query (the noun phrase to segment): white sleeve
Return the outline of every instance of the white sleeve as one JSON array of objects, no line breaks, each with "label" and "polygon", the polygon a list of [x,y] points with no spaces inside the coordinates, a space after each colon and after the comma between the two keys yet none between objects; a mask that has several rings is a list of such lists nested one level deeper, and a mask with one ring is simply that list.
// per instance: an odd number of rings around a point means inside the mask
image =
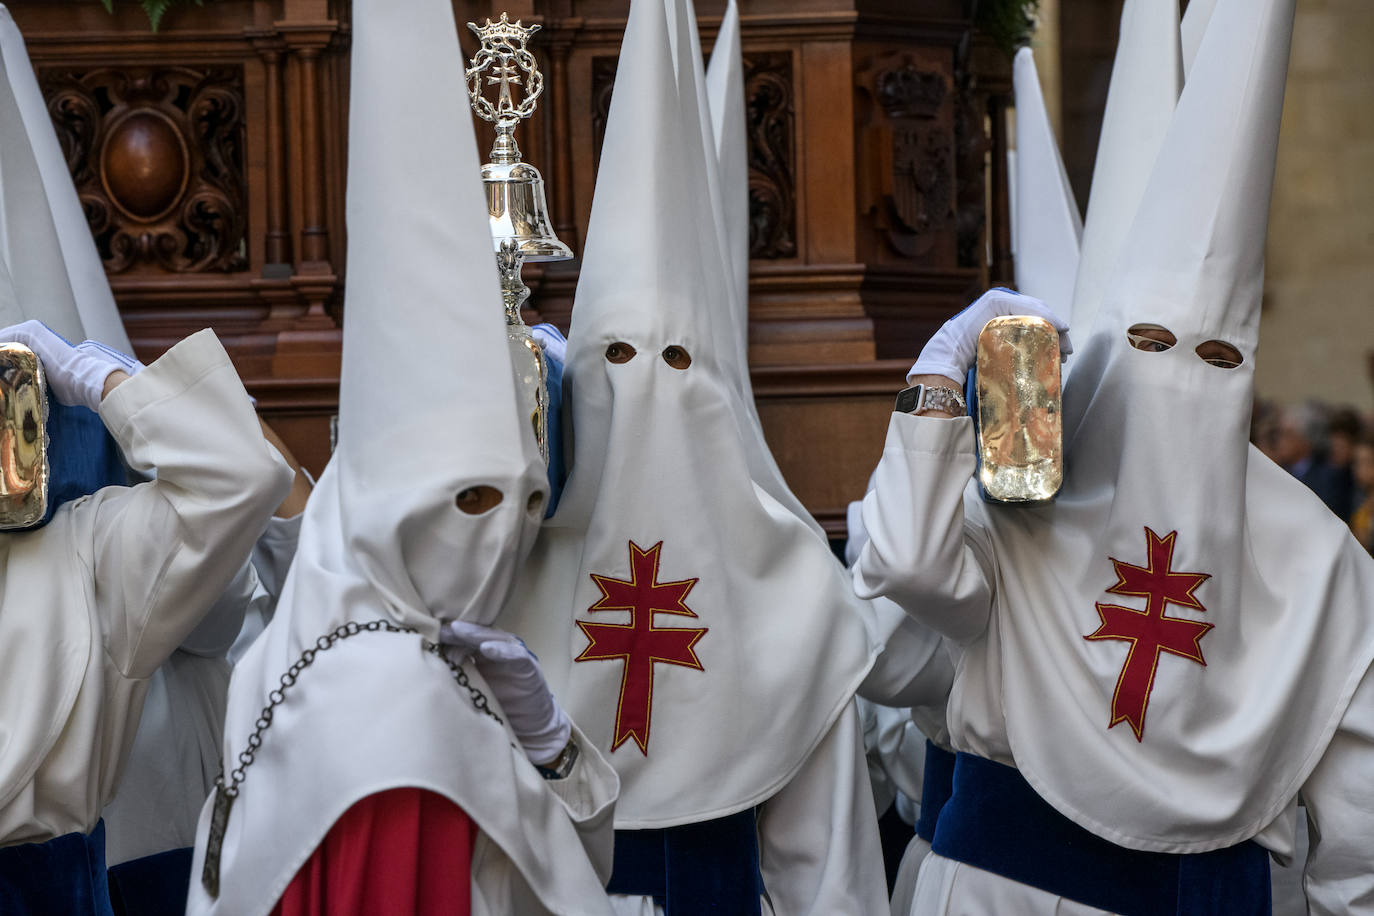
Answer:
[{"label": "white sleeve", "polygon": [[219,595],[194,629],[179,646],[180,651],[207,658],[224,658],[243,627],[246,614],[260,588],[257,575],[251,562],[244,562],[223,592]]},{"label": "white sleeve", "polygon": [[288,518],[272,517],[254,547],[252,554],[252,563],[264,589],[272,597],[273,608],[296,553],[304,511]]},{"label": "white sleeve", "polygon": [[1316,916],[1353,916],[1374,914],[1374,667],[1365,673],[1327,749],[1301,791],[1308,813],[1310,843],[1304,882],[1310,913]]},{"label": "white sleeve", "polygon": [[888,709],[859,697],[855,701],[860,718],[862,738],[865,750],[866,766],[873,795],[875,812],[885,812],[896,800],[896,790],[887,773],[881,747],[883,722],[880,716],[880,710]]},{"label": "white sleeve", "polygon": [[254,547],[248,569],[251,574],[252,590],[240,615],[240,625],[226,654],[231,664],[236,664],[273,618],[280,593],[296,552],[304,511],[288,518],[272,517]]},{"label": "white sleeve", "polygon": [[248,397],[225,351],[212,331],[204,330],[184,340],[143,371],[116,387],[100,404],[100,415],[135,470],[157,470],[156,480],[129,488],[106,488],[91,498],[93,518],[91,555],[97,609],[105,628],[106,650],[122,674],[133,679],[149,676],[186,638],[242,566],[268,518],[290,489],[293,472],[263,437]]},{"label": "white sleeve", "polygon": [[868,745],[870,756],[876,754],[893,788],[916,803],[920,802],[923,783],[926,739],[912,719],[910,710],[879,707],[877,711],[877,726],[873,741]]},{"label": "white sleeve", "polygon": [[545,784],[566,810],[582,843],[584,852],[603,881],[609,881],[613,862],[614,828],[613,814],[615,801],[619,793],[619,777],[613,767],[574,724],[572,728],[572,740],[576,742],[580,753],[569,775],[562,779],[546,780]]},{"label": "white sleeve", "polygon": [[887,914],[888,908],[885,874],[872,793],[866,765],[859,714],[851,703],[794,778],[761,806],[758,824],[760,865],[765,891],[776,916],[828,916],[832,914]]},{"label": "white sleeve", "polygon": [[946,649],[944,637],[926,625],[910,616],[894,603],[884,598],[876,598],[872,602],[879,631],[887,634],[883,649],[858,689],[859,697],[889,707],[944,706],[952,686],[954,675],[954,666]]},{"label": "white sleeve", "polygon": [[917,619],[961,645],[977,637],[987,627],[992,601],[991,549],[984,531],[966,523],[963,495],[975,468],[972,422],[969,418],[945,419],[894,413],[889,427],[884,452],[874,476],[874,487],[864,498],[863,519],[870,538],[854,567],[855,591],[863,597],[886,596]]}]

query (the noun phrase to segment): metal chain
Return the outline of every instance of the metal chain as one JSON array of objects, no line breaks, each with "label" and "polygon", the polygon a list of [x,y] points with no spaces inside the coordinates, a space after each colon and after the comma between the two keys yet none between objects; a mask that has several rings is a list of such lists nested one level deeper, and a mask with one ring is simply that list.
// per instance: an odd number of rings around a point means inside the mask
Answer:
[{"label": "metal chain", "polygon": [[[349,622],[341,625],[330,633],[317,639],[313,647],[307,648],[282,676],[278,687],[269,692],[267,702],[255,722],[255,729],[247,740],[247,747],[237,755],[238,766],[230,771],[228,786],[225,782],[223,762],[215,781],[215,788],[230,799],[237,797],[247,769],[255,761],[255,753],[261,747],[263,735],[271,726],[275,709],[284,702],[287,690],[294,686],[302,672],[311,665],[318,654],[332,648],[340,641],[362,633],[381,632],[404,634],[418,634],[416,629],[398,625],[387,620],[377,619],[365,623]],[[463,668],[443,653],[441,645],[422,639],[422,649],[439,657],[448,667],[458,685],[467,690],[475,709],[503,725],[503,720],[491,710],[488,699],[477,687],[473,686]]]}]

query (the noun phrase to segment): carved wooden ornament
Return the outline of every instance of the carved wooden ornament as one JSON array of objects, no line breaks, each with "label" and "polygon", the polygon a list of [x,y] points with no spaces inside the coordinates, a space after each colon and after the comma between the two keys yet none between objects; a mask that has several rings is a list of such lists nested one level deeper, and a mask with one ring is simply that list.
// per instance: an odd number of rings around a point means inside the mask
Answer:
[{"label": "carved wooden ornament", "polygon": [[46,70],[40,74],[42,88],[80,198],[106,270],[113,274],[135,270],[161,272],[239,271],[248,268],[246,245],[247,216],[243,160],[244,132],[243,75],[240,67],[130,67],[85,70]]}]

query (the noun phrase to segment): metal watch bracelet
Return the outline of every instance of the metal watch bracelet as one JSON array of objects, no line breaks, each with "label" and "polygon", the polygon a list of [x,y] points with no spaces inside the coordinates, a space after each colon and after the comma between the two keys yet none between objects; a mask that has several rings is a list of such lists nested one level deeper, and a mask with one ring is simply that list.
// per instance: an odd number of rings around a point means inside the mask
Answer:
[{"label": "metal watch bracelet", "polygon": [[918,384],[899,392],[893,411],[913,414],[923,410],[940,410],[958,416],[967,414],[967,404],[962,392],[954,388],[946,386],[930,386]]},{"label": "metal watch bracelet", "polygon": [[541,765],[536,764],[536,768],[542,777],[547,780],[555,780],[567,778],[571,773],[580,755],[580,750],[575,738],[571,738],[556,758],[547,764]]}]

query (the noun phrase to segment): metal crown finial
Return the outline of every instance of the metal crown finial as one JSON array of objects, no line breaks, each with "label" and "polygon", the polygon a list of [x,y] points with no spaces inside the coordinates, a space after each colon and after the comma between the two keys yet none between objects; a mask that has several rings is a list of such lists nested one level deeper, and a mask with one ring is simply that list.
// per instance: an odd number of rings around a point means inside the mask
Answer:
[{"label": "metal crown finial", "polygon": [[[542,458],[549,460],[547,369],[542,349],[522,320],[521,309],[530,292],[521,279],[521,265],[526,261],[553,261],[573,258],[571,250],[555,235],[549,218],[542,177],[536,168],[522,161],[513,134],[520,121],[532,115],[544,84],[534,56],[527,48],[527,41],[541,26],[512,23],[504,11],[496,23],[488,19],[483,26],[467,23],[481,44],[465,72],[471,105],[478,116],[495,124],[496,140],[489,162],[482,165],[482,179],[488,206],[488,215],[500,277],[507,332],[522,413],[529,418]],[[494,102],[481,94],[484,87],[497,86]]]},{"label": "metal crown finial", "polygon": [[[506,13],[502,12],[499,21],[487,20],[483,27],[469,21],[468,26],[482,44],[465,71],[471,104],[478,116],[496,125],[497,138],[491,154],[493,162],[510,164],[519,161],[520,153],[513,136],[515,126],[534,112],[537,100],[543,89],[543,79],[534,56],[527,48],[527,40],[542,27],[536,23],[525,27],[520,20],[510,22]],[[482,94],[484,75],[487,84],[498,86],[495,104]],[[513,99],[512,86],[524,87],[518,105]]]}]

